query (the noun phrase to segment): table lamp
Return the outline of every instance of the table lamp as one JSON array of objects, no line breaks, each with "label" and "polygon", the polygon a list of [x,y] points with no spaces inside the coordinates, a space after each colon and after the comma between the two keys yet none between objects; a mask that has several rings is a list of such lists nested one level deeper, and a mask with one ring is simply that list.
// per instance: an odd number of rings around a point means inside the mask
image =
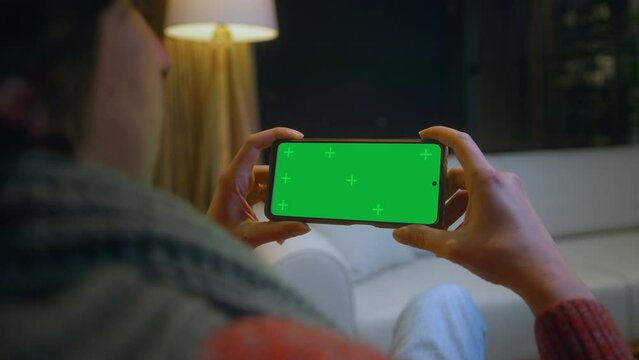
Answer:
[{"label": "table lamp", "polygon": [[274,0],[168,0],[165,33],[167,40],[165,46],[172,59],[172,70],[167,78],[165,86],[165,116],[163,136],[163,145],[156,177],[156,185],[183,196],[203,211],[207,209],[220,173],[231,160],[248,135],[259,128],[259,114],[254,60],[250,43],[274,39],[279,35]]},{"label": "table lamp", "polygon": [[166,34],[169,38],[203,42],[209,42],[216,36],[230,37],[231,42],[255,42],[271,40],[277,37],[278,33],[277,19],[273,0],[169,0]]}]

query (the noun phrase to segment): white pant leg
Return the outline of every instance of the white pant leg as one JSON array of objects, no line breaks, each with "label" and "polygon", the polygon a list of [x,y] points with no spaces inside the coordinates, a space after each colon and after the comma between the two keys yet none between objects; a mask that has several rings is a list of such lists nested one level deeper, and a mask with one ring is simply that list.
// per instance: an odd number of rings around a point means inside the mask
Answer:
[{"label": "white pant leg", "polygon": [[391,355],[399,359],[449,359],[453,360],[484,359],[484,347],[485,325],[482,315],[467,291],[458,285],[441,285],[419,295],[408,304],[401,314],[395,326],[391,348]]}]

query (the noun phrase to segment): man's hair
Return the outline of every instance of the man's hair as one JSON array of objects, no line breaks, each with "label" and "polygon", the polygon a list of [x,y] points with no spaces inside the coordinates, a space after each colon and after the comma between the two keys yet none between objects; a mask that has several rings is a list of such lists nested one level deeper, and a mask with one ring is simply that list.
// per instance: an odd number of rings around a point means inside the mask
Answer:
[{"label": "man's hair", "polygon": [[[87,102],[96,59],[100,14],[115,0],[0,0],[0,83],[9,78],[18,78],[27,81],[34,90],[36,98],[44,107],[49,119],[47,135],[63,138],[71,142],[79,139],[82,135]],[[133,1],[157,32],[161,31],[162,25],[164,1],[154,0]]]}]

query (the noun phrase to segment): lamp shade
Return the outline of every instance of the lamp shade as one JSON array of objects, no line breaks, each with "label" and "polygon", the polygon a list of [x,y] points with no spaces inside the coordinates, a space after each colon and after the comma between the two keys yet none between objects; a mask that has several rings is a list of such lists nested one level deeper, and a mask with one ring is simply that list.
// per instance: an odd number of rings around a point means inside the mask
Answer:
[{"label": "lamp shade", "polygon": [[212,37],[217,26],[224,25],[230,30],[232,40],[236,42],[254,42],[274,39],[278,34],[277,19],[273,0],[169,0],[166,35],[172,38],[196,41],[211,41]]}]

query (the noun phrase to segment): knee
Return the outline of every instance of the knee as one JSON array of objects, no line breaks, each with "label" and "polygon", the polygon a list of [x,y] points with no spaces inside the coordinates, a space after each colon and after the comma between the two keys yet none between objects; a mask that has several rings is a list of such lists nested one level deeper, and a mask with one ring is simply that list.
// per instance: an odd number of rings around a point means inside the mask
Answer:
[{"label": "knee", "polygon": [[425,317],[430,318],[435,316],[446,317],[462,317],[468,320],[483,324],[483,318],[478,307],[467,290],[458,285],[450,284],[446,284],[437,286],[417,296],[405,309],[407,316]]},{"label": "knee", "polygon": [[440,298],[443,300],[452,299],[471,298],[471,297],[467,290],[459,285],[453,284],[443,284],[435,287],[431,289],[426,293],[431,293],[432,297]]}]

